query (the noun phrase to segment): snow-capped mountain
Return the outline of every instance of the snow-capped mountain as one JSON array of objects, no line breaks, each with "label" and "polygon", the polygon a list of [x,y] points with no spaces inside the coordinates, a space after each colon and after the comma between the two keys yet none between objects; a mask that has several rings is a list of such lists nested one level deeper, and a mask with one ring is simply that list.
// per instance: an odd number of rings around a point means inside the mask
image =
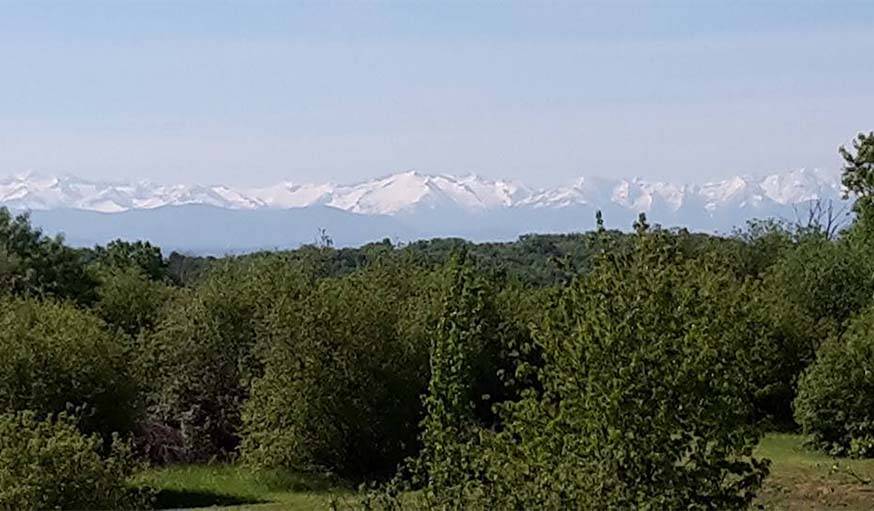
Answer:
[{"label": "snow-capped mountain", "polygon": [[418,209],[455,208],[470,212],[509,208],[560,208],[584,205],[599,207],[614,205],[636,212],[647,212],[659,207],[675,211],[690,205],[702,205],[707,212],[729,207],[755,208],[770,201],[779,205],[790,205],[817,199],[838,199],[841,193],[838,175],[824,171],[803,169],[758,179],[738,176],[721,181],[695,185],[678,184],[629,179],[581,178],[569,186],[549,189],[536,189],[517,182],[485,179],[472,174],[464,176],[436,175],[407,172],[349,185],[293,183],[287,182],[268,187],[235,189],[227,186],[179,185],[159,185],[143,181],[135,183],[100,183],[69,177],[46,177],[28,173],[0,180],[0,204],[16,209],[41,210],[67,208],[111,213],[129,210],[196,204],[208,205],[230,209],[254,209],[263,208],[286,209],[323,205],[363,215],[395,215],[413,212]]},{"label": "snow-capped mountain", "polygon": [[[0,180],[0,204],[14,210],[31,210],[34,221],[50,232],[65,232],[69,241],[85,245],[104,242],[117,237],[150,239],[156,243],[184,249],[222,251],[289,246],[311,241],[316,228],[328,226],[338,244],[352,245],[389,236],[403,241],[434,236],[460,236],[478,240],[509,239],[528,232],[559,232],[591,228],[595,210],[603,210],[608,225],[627,228],[639,212],[646,212],[655,223],[707,231],[726,231],[752,218],[779,217],[793,219],[798,207],[815,200],[841,200],[842,194],[838,173],[803,169],[758,178],[743,176],[702,184],[682,184],[635,179],[581,178],[567,186],[539,189],[514,181],[492,180],[473,175],[456,176],[406,172],[353,184],[283,182],[272,186],[253,188],[194,185],[162,185],[144,181],[132,183],[101,183],[70,177],[48,177],[29,173]],[[233,233],[227,226],[236,223]]]}]

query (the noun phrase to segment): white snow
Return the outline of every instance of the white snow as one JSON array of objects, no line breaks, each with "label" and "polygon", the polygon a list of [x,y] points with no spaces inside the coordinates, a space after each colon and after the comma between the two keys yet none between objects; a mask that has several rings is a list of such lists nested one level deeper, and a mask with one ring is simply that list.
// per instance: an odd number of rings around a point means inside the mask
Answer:
[{"label": "white snow", "polygon": [[581,178],[567,186],[544,189],[535,189],[514,181],[486,179],[473,174],[455,176],[446,174],[432,175],[411,171],[349,185],[284,182],[261,188],[236,188],[227,186],[159,185],[147,182],[129,183],[101,183],[70,177],[56,177],[27,173],[0,179],[0,204],[18,209],[40,209],[73,208],[111,213],[134,209],[145,209],[171,205],[204,204],[230,209],[299,208],[321,204],[352,212],[371,215],[395,215],[425,209],[452,207],[471,212],[508,208],[561,208],[579,205],[598,207],[611,204],[637,212],[645,212],[660,208],[676,211],[689,204],[699,204],[710,212],[727,207],[758,207],[769,201],[781,205],[789,205],[816,199],[838,199],[842,193],[837,173],[819,170],[800,169],[771,175],[759,179],[741,176],[699,185],[691,185],[633,179]]}]

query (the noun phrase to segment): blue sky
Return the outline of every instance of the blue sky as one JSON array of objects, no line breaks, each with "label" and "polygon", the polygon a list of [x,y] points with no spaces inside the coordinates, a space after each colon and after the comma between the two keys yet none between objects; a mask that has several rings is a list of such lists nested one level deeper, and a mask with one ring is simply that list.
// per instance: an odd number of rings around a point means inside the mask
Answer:
[{"label": "blue sky", "polygon": [[0,2],[0,175],[31,170],[100,179],[150,179],[163,182],[261,184],[284,180],[349,182],[409,169],[517,179],[543,186],[567,182],[581,175],[628,176],[698,182],[741,173],[755,175],[801,167],[838,168],[836,147],[860,130],[874,130],[874,2],[825,1],[553,2],[422,2],[110,1]]}]

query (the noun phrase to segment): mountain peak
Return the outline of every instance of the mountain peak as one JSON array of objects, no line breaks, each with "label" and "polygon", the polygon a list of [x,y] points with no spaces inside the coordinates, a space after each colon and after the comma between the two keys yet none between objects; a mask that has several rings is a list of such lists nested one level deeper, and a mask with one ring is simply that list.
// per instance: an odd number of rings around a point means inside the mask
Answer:
[{"label": "mountain peak", "polygon": [[257,188],[238,188],[221,185],[158,185],[145,181],[133,183],[103,183],[84,180],[69,176],[60,177],[48,176],[30,171],[0,180],[0,203],[15,209],[41,210],[67,208],[109,212],[153,208],[170,205],[203,204],[229,209],[290,209],[322,205],[364,215],[408,215],[423,211],[455,209],[464,212],[482,212],[513,208],[557,209],[571,207],[620,208],[636,212],[647,212],[655,210],[678,211],[684,208],[702,207],[706,215],[723,208],[763,208],[773,205],[785,206],[818,199],[839,199],[842,195],[837,173],[813,169],[799,169],[758,178],[740,175],[699,185],[679,184],[635,178],[619,179],[596,177],[580,177],[567,186],[539,189],[515,181],[486,179],[473,173],[456,176],[448,174],[428,174],[415,170],[407,170],[379,178],[348,185],[288,182]]}]

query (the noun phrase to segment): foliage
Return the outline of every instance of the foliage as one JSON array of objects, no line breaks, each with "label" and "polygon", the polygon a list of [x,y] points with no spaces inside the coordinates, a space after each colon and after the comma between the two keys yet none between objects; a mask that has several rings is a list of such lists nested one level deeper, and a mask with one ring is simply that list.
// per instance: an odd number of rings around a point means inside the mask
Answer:
[{"label": "foliage", "polygon": [[173,280],[183,286],[192,286],[199,282],[208,272],[210,267],[216,263],[216,257],[201,257],[185,255],[174,251],[167,257],[167,271]]},{"label": "foliage", "polygon": [[[317,267],[317,275],[324,277],[339,277],[359,271],[378,261],[393,258],[423,269],[433,270],[443,267],[457,250],[465,250],[472,264],[481,272],[532,286],[547,286],[567,282],[576,272],[589,270],[594,256],[601,250],[601,238],[591,233],[537,234],[525,235],[513,242],[473,243],[457,238],[447,238],[417,241],[406,245],[394,245],[388,240],[353,248],[338,248],[307,246],[271,255]],[[214,265],[222,263],[214,258],[189,256],[173,253],[170,257],[170,269],[175,278],[186,284],[194,284]],[[618,244],[627,242],[629,235],[616,231],[607,231],[606,236]],[[241,260],[266,257],[263,252],[238,257]],[[696,239],[705,240],[707,236],[701,236]]]},{"label": "foliage", "polygon": [[254,383],[251,401],[246,404],[244,453],[248,461],[262,466],[307,469],[315,467],[332,470],[353,477],[375,476],[392,471],[397,463],[416,449],[416,425],[420,417],[419,398],[427,377],[425,350],[421,348],[429,319],[429,284],[427,277],[403,267],[378,265],[342,279],[330,278],[314,283],[300,282],[280,291],[276,306],[265,318],[259,332],[259,345],[264,348],[265,375]]},{"label": "foliage", "polygon": [[495,404],[519,398],[518,390],[530,382],[523,371],[514,371],[511,366],[530,355],[530,339],[511,324],[502,321],[501,308],[495,300],[494,288],[477,273],[464,251],[455,254],[447,267],[439,319],[430,337],[430,380],[424,402],[426,415],[422,423],[422,451],[407,469],[412,473],[414,484],[425,484],[425,495],[428,499],[442,500],[447,505],[469,505],[466,482],[478,479],[482,471],[475,456],[477,432],[500,426],[493,411]]},{"label": "foliage", "polygon": [[[750,422],[748,370],[749,347],[760,328],[752,319],[745,289],[729,273],[697,261],[685,261],[667,235],[642,229],[633,253],[605,256],[592,274],[582,277],[564,293],[538,338],[545,361],[538,374],[543,390],[532,389],[520,400],[499,405],[504,417],[499,431],[477,427],[469,419],[469,381],[465,382],[465,368],[470,366],[466,337],[477,334],[480,314],[450,314],[451,326],[434,349],[424,451],[426,472],[418,481],[425,484],[421,500],[429,506],[444,509],[564,509],[568,507],[602,509],[736,509],[747,507],[767,471],[764,463],[750,456],[759,435]],[[459,306],[476,313],[481,304],[475,293]]]},{"label": "foliage", "polygon": [[739,268],[739,276],[761,277],[770,267],[782,259],[787,252],[794,246],[795,238],[791,227],[784,222],[772,219],[764,220],[750,220],[744,230],[736,230],[732,237],[742,243],[719,247],[727,256],[732,259]]},{"label": "foliage", "polygon": [[112,432],[126,432],[132,429],[138,414],[137,387],[129,373],[127,353],[123,344],[104,329],[99,319],[70,305],[50,302],[39,302],[32,299],[4,299],[0,305],[0,382],[0,409],[7,411],[32,410],[41,418],[69,410],[74,410],[81,415],[81,424],[86,432],[99,432],[107,439]]},{"label": "foliage", "polygon": [[118,239],[111,242],[104,246],[98,246],[93,249],[91,256],[92,264],[100,268],[118,269],[122,270],[135,269],[147,279],[155,281],[161,281],[168,278],[168,265],[162,256],[160,248],[152,245],[147,241],[130,242]]},{"label": "foliage", "polygon": [[[806,221],[758,220],[726,237],[662,228],[641,214],[631,234],[606,229],[599,211],[594,232],[526,235],[515,241],[477,244],[454,238],[396,244],[387,239],[356,248],[335,248],[324,230],[318,243],[283,252],[261,252],[233,257],[201,258],[172,253],[167,260],[149,243],[118,240],[90,250],[75,250],[33,228],[26,217],[0,210],[0,409],[0,430],[20,427],[12,441],[25,459],[48,465],[18,479],[37,489],[60,465],[38,449],[58,444],[75,464],[111,455],[108,442],[114,432],[134,432],[139,452],[155,462],[230,460],[241,454],[250,465],[281,472],[326,471],[357,481],[395,479],[363,504],[373,507],[428,507],[444,509],[739,509],[749,505],[768,468],[751,450],[763,427],[795,428],[794,418],[821,450],[874,459],[874,384],[870,375],[874,352],[874,134],[858,136],[850,150],[842,148],[845,187],[857,200],[853,225],[844,230],[831,204],[811,202]],[[69,418],[55,419],[70,409],[77,417],[78,437]],[[61,506],[78,505],[77,496],[63,496]]]},{"label": "foliage", "polygon": [[795,402],[796,419],[816,447],[835,455],[850,455],[858,457],[874,457],[874,307],[854,320],[842,338],[833,340],[822,347],[816,361],[804,375],[800,382],[798,396]]},{"label": "foliage", "polygon": [[144,441],[156,444],[144,446],[156,461],[191,461],[233,456],[240,441],[241,407],[248,397],[251,383],[263,373],[263,363],[258,353],[256,331],[261,319],[269,315],[269,311],[291,297],[280,297],[280,290],[313,282],[311,270],[284,256],[262,256],[242,259],[230,258],[212,267],[194,289],[174,293],[174,301],[163,308],[161,317],[153,331],[143,336],[139,344],[138,365],[142,381],[146,382],[146,396],[149,418],[144,431]]},{"label": "foliage", "polygon": [[790,425],[792,416],[790,405],[795,397],[797,382],[803,370],[815,360],[817,350],[828,338],[841,335],[849,319],[871,303],[874,292],[874,269],[862,245],[846,240],[831,241],[820,233],[808,233],[802,237],[775,263],[765,273],[761,290],[764,316],[772,324],[774,333],[772,346],[776,355],[765,369],[775,375],[770,386],[761,388],[758,397],[763,416],[769,417],[779,424]]},{"label": "foliage", "polygon": [[864,245],[849,237],[833,239],[827,227],[815,221],[804,225],[772,221],[751,222],[746,231],[736,233],[736,239],[743,241],[739,251],[726,250],[726,245],[716,252],[722,257],[736,255],[750,270],[737,275],[748,275],[762,282],[753,288],[750,298],[759,302],[761,320],[771,325],[770,342],[758,344],[760,354],[765,357],[751,376],[757,387],[754,400],[757,407],[757,419],[772,427],[791,430],[794,426],[791,406],[800,374],[815,358],[816,350],[825,340],[842,332],[848,319],[868,304],[874,294],[874,267],[864,255]]},{"label": "foliage", "polygon": [[865,256],[852,244],[841,242],[832,242],[820,235],[813,235],[804,238],[771,269],[767,279],[776,292],[785,296],[790,305],[798,308],[802,317],[808,320],[820,339],[840,332],[848,319],[867,305],[874,295],[874,268]]},{"label": "foliage", "polygon": [[839,147],[839,151],[845,162],[842,178],[842,182],[848,193],[856,196],[855,209],[859,214],[870,208],[874,199],[874,131],[867,134],[860,132],[852,142],[852,151],[843,146]]},{"label": "foliage", "polygon": [[4,206],[0,211],[0,289],[14,295],[71,299],[83,304],[89,303],[94,297],[95,282],[85,270],[83,259],[79,252],[65,245],[61,237],[48,237],[39,230],[31,226],[28,214],[13,216]]},{"label": "foliage", "polygon": [[149,279],[139,267],[135,266],[104,268],[99,275],[100,284],[97,290],[98,298],[94,306],[94,312],[112,328],[125,334],[132,338],[136,338],[140,332],[152,330],[159,319],[162,308],[170,299],[173,289],[162,282]]},{"label": "foliage", "polygon": [[167,436],[181,438],[181,445],[176,445],[172,455],[165,449],[160,456],[168,458],[156,461],[205,460],[215,456],[229,456],[237,447],[240,408],[247,395],[244,380],[245,365],[254,344],[253,305],[249,284],[241,281],[241,276],[226,272],[215,276],[196,291],[180,295],[152,331],[140,340],[137,364],[146,387],[147,412],[149,417],[148,432],[166,427],[178,433]]},{"label": "foliage", "polygon": [[147,494],[128,489],[125,481],[135,468],[129,447],[118,439],[114,441],[108,455],[100,455],[105,449],[100,436],[82,436],[71,418],[62,414],[55,419],[39,420],[31,411],[0,415],[0,510],[17,511],[38,511],[48,509],[133,509],[148,505]]},{"label": "foliage", "polygon": [[860,132],[852,142],[852,148],[848,149],[842,146],[839,150],[844,160],[842,179],[846,195],[855,199],[853,210],[856,215],[856,220],[848,232],[848,237],[869,247],[874,246],[874,131],[867,134]]}]

